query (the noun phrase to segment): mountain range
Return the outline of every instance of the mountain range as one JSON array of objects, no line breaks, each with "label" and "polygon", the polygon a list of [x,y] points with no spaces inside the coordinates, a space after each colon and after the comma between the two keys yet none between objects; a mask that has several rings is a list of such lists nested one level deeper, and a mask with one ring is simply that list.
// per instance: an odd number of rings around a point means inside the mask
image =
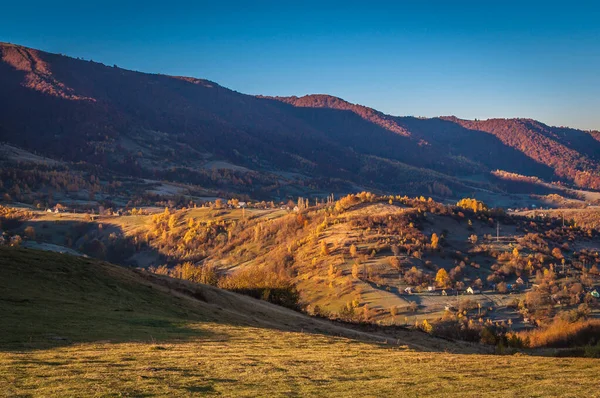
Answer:
[{"label": "mountain range", "polygon": [[0,43],[0,141],[58,161],[87,165],[124,176],[185,183],[263,198],[279,198],[307,193],[348,192],[360,190],[399,191],[449,196],[475,189],[503,192],[512,189],[496,177],[497,170],[579,188],[600,189],[600,132],[549,126],[531,119],[462,120],[455,117],[418,118],[393,116],[328,95],[277,97],[246,95],[202,79],[135,72],[99,63],[41,51],[11,44]]}]

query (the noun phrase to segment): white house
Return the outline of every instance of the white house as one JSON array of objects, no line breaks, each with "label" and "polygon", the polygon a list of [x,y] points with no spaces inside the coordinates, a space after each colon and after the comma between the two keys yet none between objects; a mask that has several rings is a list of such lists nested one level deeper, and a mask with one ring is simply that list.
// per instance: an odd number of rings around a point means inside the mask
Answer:
[{"label": "white house", "polygon": [[523,283],[524,285],[524,280],[520,277],[516,280],[516,284],[522,285]]}]

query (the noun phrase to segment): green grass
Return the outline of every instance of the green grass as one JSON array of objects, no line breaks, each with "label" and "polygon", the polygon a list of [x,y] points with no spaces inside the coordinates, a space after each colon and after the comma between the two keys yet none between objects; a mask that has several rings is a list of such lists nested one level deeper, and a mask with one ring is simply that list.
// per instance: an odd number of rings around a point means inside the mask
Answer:
[{"label": "green grass", "polygon": [[201,320],[205,318],[200,310],[180,305],[183,300],[158,289],[151,283],[143,280],[131,271],[106,263],[61,254],[29,250],[1,249],[0,254],[0,312],[2,319],[0,326],[0,347],[42,346],[56,342],[75,342],[105,340],[123,341],[142,338],[163,338],[189,334],[185,325],[189,319]]},{"label": "green grass", "polygon": [[[108,264],[66,255],[28,250],[0,248],[0,396],[183,396],[206,395],[237,396],[482,396],[595,396],[600,362],[594,359],[445,353],[459,346],[407,332],[400,344],[380,344],[361,335],[361,340],[349,338],[349,331],[264,303],[212,288],[159,279]],[[193,299],[176,292],[183,289],[202,292],[203,301]]]}]

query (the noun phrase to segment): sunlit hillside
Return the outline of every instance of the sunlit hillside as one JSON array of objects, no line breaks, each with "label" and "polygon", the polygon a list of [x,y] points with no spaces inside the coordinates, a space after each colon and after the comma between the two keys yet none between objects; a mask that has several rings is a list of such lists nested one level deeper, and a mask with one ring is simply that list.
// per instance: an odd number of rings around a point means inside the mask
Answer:
[{"label": "sunlit hillside", "polygon": [[133,209],[123,215],[99,215],[45,212],[4,208],[4,226],[26,247],[82,254],[128,266],[136,266],[157,274],[208,284],[322,317],[358,323],[412,327],[443,337],[498,344],[526,345],[525,341],[515,340],[516,333],[550,325],[555,317],[566,317],[572,322],[599,317],[599,232],[592,228],[582,228],[568,219],[563,227],[561,219],[509,215],[499,209],[488,209],[484,203],[468,198],[451,207],[428,199],[360,193],[333,201],[311,204],[301,198],[295,208],[256,203],[250,208],[240,207],[237,201],[217,201],[209,206],[175,209]]}]

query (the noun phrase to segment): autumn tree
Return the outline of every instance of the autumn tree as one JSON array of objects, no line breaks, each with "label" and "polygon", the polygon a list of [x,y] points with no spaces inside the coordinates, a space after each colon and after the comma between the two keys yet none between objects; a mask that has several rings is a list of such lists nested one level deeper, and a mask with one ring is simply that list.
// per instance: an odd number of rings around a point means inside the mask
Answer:
[{"label": "autumn tree", "polygon": [[174,214],[169,217],[168,226],[171,230],[175,228],[177,220],[176,216]]},{"label": "autumn tree", "polygon": [[349,249],[349,253],[351,257],[356,257],[357,253],[357,249],[355,245],[353,244],[352,244]]},{"label": "autumn tree", "polygon": [[508,288],[506,283],[505,282],[501,282],[497,284],[496,289],[499,293],[506,293],[508,292]]},{"label": "autumn tree", "polygon": [[327,244],[323,239],[321,242],[321,248],[320,253],[322,256],[326,256],[329,255],[329,250]]},{"label": "autumn tree", "polygon": [[336,271],[335,265],[331,264],[329,266],[328,272],[328,276],[331,278],[335,275]]},{"label": "autumn tree", "polygon": [[36,232],[34,227],[33,226],[29,226],[25,228],[24,233],[29,239],[35,239],[36,235]]},{"label": "autumn tree", "polygon": [[438,286],[443,288],[447,286],[450,282],[450,278],[447,272],[444,268],[440,268],[437,273],[435,279],[435,280],[438,285]]},{"label": "autumn tree", "polygon": [[439,240],[439,238],[437,234],[435,233],[433,233],[431,237],[431,246],[434,250],[438,248]]},{"label": "autumn tree", "polygon": [[563,255],[560,249],[561,248],[555,247],[552,251],[551,255],[557,259],[562,259],[563,257]]},{"label": "autumn tree", "polygon": [[352,274],[353,278],[358,278],[359,274],[359,267],[357,263],[354,263],[352,269]]},{"label": "autumn tree", "polygon": [[363,317],[364,321],[368,321],[370,317],[370,311],[367,303],[363,307]]},{"label": "autumn tree", "polygon": [[394,269],[399,270],[400,270],[400,262],[397,256],[392,256],[388,258],[389,265]]}]

